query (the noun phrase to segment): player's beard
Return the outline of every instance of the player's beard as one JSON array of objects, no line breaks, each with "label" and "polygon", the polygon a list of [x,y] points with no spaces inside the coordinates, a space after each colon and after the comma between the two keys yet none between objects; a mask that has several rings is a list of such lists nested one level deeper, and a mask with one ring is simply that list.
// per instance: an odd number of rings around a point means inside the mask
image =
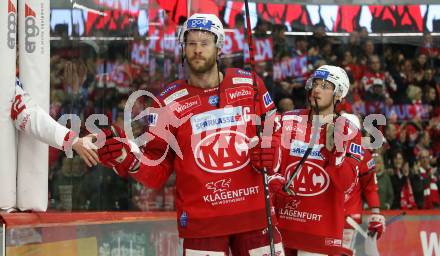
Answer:
[{"label": "player's beard", "polygon": [[[207,58],[203,57],[193,57],[190,59],[188,59],[188,64],[191,71],[195,73],[202,74],[213,69],[216,63],[216,55],[211,55],[211,56]],[[197,64],[194,63],[195,59],[199,59],[199,61],[201,60],[205,63],[199,64],[201,63]]]}]

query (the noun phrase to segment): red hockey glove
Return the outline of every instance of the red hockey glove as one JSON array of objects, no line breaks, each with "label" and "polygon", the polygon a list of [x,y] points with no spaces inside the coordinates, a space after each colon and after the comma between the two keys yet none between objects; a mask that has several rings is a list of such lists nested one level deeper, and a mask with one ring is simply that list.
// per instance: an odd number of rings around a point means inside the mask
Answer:
[{"label": "red hockey glove", "polygon": [[377,238],[378,240],[381,236],[384,231],[385,233],[385,218],[383,215],[379,214],[373,214],[369,216],[368,221],[368,231],[369,235],[374,236],[375,233],[377,233]]},{"label": "red hockey glove", "polygon": [[281,175],[277,173],[271,176],[269,176],[268,180],[269,190],[272,197],[272,201],[275,207],[278,208],[284,208],[288,203],[292,201],[293,198],[290,195],[283,191],[283,187],[286,183],[286,179]]},{"label": "red hockey glove", "polygon": [[126,137],[125,132],[117,126],[113,125],[108,128],[102,129],[103,133],[97,136],[106,136],[105,145],[98,150],[99,159],[102,165],[113,169],[119,176],[123,177],[127,177],[129,172],[137,170],[140,166],[140,162],[134,154],[131,149],[129,142]]},{"label": "red hockey glove", "polygon": [[[251,140],[250,145],[256,145],[250,148],[250,156],[252,165],[256,171],[262,172],[265,167],[268,175],[272,175],[277,172],[279,167],[280,157],[280,138],[277,136],[271,136],[269,137],[263,137],[260,139],[257,137],[253,137]],[[264,146],[266,146],[262,148],[262,141]]]},{"label": "red hockey glove", "polygon": [[345,149],[340,147],[345,147],[344,143],[340,144],[338,149],[336,145],[337,140],[341,140],[342,139],[340,135],[343,128],[340,124],[340,122],[336,122],[336,124],[331,123],[326,125],[326,133],[325,146],[321,149],[321,153],[325,159],[327,159],[330,163],[330,164],[338,166],[342,163],[345,157],[346,153]]}]

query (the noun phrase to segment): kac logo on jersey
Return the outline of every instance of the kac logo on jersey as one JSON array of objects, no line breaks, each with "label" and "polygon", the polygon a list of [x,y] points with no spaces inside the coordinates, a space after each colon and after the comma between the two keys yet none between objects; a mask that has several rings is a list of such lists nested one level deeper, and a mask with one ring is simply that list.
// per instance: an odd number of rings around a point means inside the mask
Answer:
[{"label": "kac logo on jersey", "polygon": [[210,29],[212,25],[212,21],[205,19],[189,19],[187,25],[188,29],[206,29],[210,30]]},{"label": "kac logo on jersey", "polygon": [[[320,195],[326,191],[330,184],[330,179],[328,173],[319,165],[313,162],[305,161],[302,167],[298,171],[298,175],[294,179],[291,188],[295,193],[296,195],[301,196],[308,197]],[[286,169],[286,173],[291,174],[295,168],[299,161],[296,161],[288,166]]]},{"label": "kac logo on jersey", "polygon": [[270,92],[266,92],[263,96],[263,99],[265,107],[267,107],[271,105],[272,103],[273,105],[273,102],[269,93]]},{"label": "kac logo on jersey", "polygon": [[245,134],[235,131],[228,130],[226,131],[221,131],[210,134],[201,140],[194,148],[194,157],[197,165],[203,170],[210,173],[223,173],[239,171],[249,163],[250,159],[248,153],[249,149],[248,145],[249,139]]},{"label": "kac logo on jersey", "polygon": [[215,106],[218,104],[219,100],[219,99],[218,95],[213,95],[209,97],[208,101],[210,105]]}]

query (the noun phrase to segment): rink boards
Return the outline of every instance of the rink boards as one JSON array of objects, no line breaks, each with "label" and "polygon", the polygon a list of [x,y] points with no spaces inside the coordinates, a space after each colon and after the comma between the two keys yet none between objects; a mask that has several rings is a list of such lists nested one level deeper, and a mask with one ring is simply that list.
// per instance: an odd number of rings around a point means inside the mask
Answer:
[{"label": "rink boards", "polygon": [[[65,255],[69,256],[84,255],[108,255],[151,256],[155,255],[168,256],[182,255],[175,220],[176,212],[137,213],[101,212],[95,213],[30,213],[2,214],[3,223],[6,223],[6,232],[0,232],[6,244],[5,248],[0,247],[0,253],[4,248],[7,256],[16,255]],[[431,211],[411,211],[397,221],[389,225],[383,237],[378,241],[378,247],[381,255],[440,255],[440,210]],[[357,255],[364,255],[364,242],[361,236],[357,236],[356,243]],[[385,213],[388,220],[402,211],[390,211]],[[364,219],[363,228],[367,226]]]}]

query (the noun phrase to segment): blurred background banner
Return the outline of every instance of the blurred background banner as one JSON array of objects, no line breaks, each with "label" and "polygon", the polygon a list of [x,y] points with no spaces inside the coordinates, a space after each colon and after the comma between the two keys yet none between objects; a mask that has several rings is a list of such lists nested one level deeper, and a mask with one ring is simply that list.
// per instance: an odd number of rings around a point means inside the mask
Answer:
[{"label": "blurred background banner", "polygon": [[[262,20],[277,24],[285,25],[288,32],[312,32],[313,26],[323,26],[327,32],[342,32],[349,33],[364,27],[371,33],[409,33],[440,32],[440,4],[414,4],[409,5],[399,2],[398,4],[388,5],[373,4],[369,5],[333,4],[305,4],[249,3],[255,16],[252,20],[252,27],[255,28],[257,21],[257,16]],[[187,8],[186,1],[157,1],[157,5],[152,1],[117,1],[100,0],[96,1],[77,1],[54,4],[52,8],[51,23],[52,28],[59,24],[66,24],[68,35],[93,36],[100,32],[107,32],[107,34],[129,28],[137,23],[140,35],[144,35],[148,29],[148,23],[154,20],[163,10],[171,21],[176,24],[186,17]],[[231,28],[236,27],[236,22],[241,23],[240,16],[244,9],[243,1],[209,1],[192,1],[191,12],[203,12],[216,14],[222,17],[227,27]]]}]

